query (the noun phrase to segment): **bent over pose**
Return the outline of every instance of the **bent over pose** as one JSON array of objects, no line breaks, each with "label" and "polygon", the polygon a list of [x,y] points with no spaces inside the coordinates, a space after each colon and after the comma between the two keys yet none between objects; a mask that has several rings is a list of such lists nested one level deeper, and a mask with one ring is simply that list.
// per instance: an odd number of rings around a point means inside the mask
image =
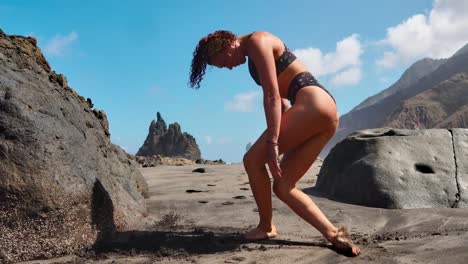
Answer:
[{"label": "bent over pose", "polygon": [[[237,36],[230,32],[220,30],[203,37],[199,42],[193,54],[190,79],[190,86],[198,89],[207,65],[230,69],[245,63],[247,59],[250,75],[263,90],[263,102],[266,119],[267,128],[245,155],[243,161],[258,208],[260,219],[258,226],[243,236],[250,240],[273,238],[278,234],[272,220],[272,202],[271,183],[265,164],[267,164],[273,179],[273,191],[279,199],[288,205],[294,212],[321,232],[338,250],[357,255],[361,251],[349,238],[347,231],[342,227],[335,227],[308,196],[295,187],[296,183],[307,171],[318,156],[321,150],[336,131],[339,119],[334,98],[314,77],[279,38],[267,32],[255,32],[250,34]],[[288,111],[283,111],[283,106],[288,99],[292,105]],[[280,154],[284,154],[280,164],[277,160]]]}]

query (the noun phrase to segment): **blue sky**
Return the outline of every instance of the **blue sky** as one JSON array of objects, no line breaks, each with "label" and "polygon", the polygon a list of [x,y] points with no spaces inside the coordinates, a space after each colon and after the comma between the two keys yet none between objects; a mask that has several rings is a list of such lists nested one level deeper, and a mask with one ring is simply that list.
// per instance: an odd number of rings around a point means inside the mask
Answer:
[{"label": "blue sky", "polygon": [[337,101],[340,114],[345,114],[368,97],[386,88],[398,79],[410,64],[423,57],[441,58],[449,56],[468,41],[468,0],[377,1],[373,0],[349,1],[336,0],[320,1],[303,0],[197,1],[51,1],[1,0],[0,5],[0,28],[8,34],[34,36],[53,69],[67,77],[69,85],[81,95],[92,98],[95,108],[104,110],[108,116],[112,142],[135,154],[147,136],[149,125],[159,111],[168,124],[178,122],[184,131],[195,137],[205,159],[223,159],[229,162],[237,162],[241,160],[248,142],[254,142],[266,127],[260,89],[249,76],[246,64],[232,70],[212,68],[208,70],[199,90],[192,90],[187,85],[193,49],[202,36],[219,29],[231,30],[236,34],[244,34],[259,30],[268,31],[280,37],[293,52],[309,66],[310,70],[331,92]]}]

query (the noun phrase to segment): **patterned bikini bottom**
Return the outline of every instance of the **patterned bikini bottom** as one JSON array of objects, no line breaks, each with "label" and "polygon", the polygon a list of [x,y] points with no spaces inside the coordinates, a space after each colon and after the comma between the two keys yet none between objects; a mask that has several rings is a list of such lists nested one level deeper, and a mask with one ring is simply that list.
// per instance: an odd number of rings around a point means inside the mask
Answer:
[{"label": "patterned bikini bottom", "polygon": [[310,72],[302,72],[294,77],[289,86],[288,95],[288,99],[290,100],[291,104],[292,105],[293,105],[296,99],[297,92],[302,88],[308,86],[317,86],[321,88],[329,94],[335,102],[336,103],[335,99],[334,98],[327,89],[324,88],[315,78]]}]

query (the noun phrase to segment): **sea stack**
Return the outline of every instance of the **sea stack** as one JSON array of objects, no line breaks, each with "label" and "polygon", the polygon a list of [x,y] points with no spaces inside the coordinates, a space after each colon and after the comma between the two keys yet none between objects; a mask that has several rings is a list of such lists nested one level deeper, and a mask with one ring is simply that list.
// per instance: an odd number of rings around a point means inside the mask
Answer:
[{"label": "sea stack", "polygon": [[160,155],[168,157],[179,157],[189,159],[195,161],[201,159],[201,153],[194,137],[186,132],[182,132],[180,125],[176,122],[168,126],[167,128],[166,123],[159,112],[157,112],[157,119],[151,122],[148,135],[143,145],[136,154],[138,156],[149,156]]}]

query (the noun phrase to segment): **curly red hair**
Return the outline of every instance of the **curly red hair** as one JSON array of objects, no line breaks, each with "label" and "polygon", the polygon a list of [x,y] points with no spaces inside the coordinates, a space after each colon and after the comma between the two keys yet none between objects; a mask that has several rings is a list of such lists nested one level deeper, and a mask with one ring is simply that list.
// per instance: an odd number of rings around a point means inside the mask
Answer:
[{"label": "curly red hair", "polygon": [[215,54],[224,50],[230,44],[237,38],[231,31],[219,30],[209,34],[201,39],[197,45],[193,53],[193,57],[191,67],[190,78],[189,85],[193,88],[198,89],[205,73],[206,67],[209,62],[210,58]]}]

